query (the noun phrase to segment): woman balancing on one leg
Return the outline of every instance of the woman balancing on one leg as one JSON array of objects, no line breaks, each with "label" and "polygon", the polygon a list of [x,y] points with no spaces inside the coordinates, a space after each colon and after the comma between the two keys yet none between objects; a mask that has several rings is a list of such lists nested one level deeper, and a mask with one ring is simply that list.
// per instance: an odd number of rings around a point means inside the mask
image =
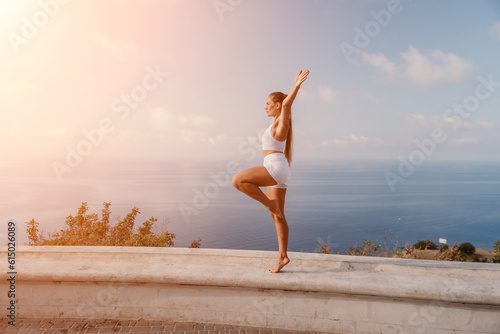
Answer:
[{"label": "woman balancing on one leg", "polygon": [[[285,196],[290,175],[290,170],[292,142],[292,132],[291,107],[301,85],[307,78],[310,70],[301,70],[295,79],[295,85],[289,95],[278,92],[271,93],[268,97],[265,109],[269,117],[274,117],[274,121],[264,133],[262,139],[264,160],[263,165],[245,170],[235,175],[232,180],[234,187],[247,195],[263,204],[270,212],[276,227],[279,247],[279,253],[276,265],[270,272],[277,273],[290,261],[287,255],[288,236],[289,230],[284,213]],[[267,197],[263,192],[259,187],[267,187]]]}]

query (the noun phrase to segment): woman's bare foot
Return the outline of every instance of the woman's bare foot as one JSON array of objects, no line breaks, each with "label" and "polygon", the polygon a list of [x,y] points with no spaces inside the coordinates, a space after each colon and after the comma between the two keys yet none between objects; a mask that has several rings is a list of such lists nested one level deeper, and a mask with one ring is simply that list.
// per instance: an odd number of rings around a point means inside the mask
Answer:
[{"label": "woman's bare foot", "polygon": [[287,257],[283,257],[285,258],[278,258],[275,268],[274,268],[268,271],[272,273],[277,273],[286,265],[290,262],[289,258]]},{"label": "woman's bare foot", "polygon": [[283,217],[283,215],[279,207],[278,200],[276,199],[272,200],[270,200],[270,204],[268,208],[270,212],[276,215],[277,215],[278,218],[282,219]]}]

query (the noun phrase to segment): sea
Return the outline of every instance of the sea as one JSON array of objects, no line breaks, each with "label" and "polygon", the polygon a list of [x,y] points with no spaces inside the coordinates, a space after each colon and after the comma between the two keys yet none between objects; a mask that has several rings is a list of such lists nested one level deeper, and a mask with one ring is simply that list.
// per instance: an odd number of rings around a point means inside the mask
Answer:
[{"label": "sea", "polygon": [[[491,248],[500,237],[500,162],[428,161],[412,170],[402,170],[399,161],[352,160],[308,161],[296,161],[292,165],[292,176],[286,196],[285,213],[289,228],[288,251],[315,252],[323,245],[330,245],[332,251],[342,253],[355,245],[362,245],[365,240],[382,243],[390,248],[423,240],[433,240],[437,245],[470,242],[476,247]],[[231,177],[237,171],[252,165],[225,158],[218,161],[162,161],[141,159],[130,161],[119,160],[83,163],[59,180],[47,164],[9,162],[0,163],[0,217],[5,226],[0,233],[0,244],[7,244],[7,222],[16,222],[16,244],[28,244],[26,222],[36,219],[45,236],[64,228],[67,216],[76,214],[83,201],[87,203],[90,213],[101,214],[104,202],[111,202],[113,224],[122,219],[136,206],[140,212],[135,223],[135,229],[151,217],[156,218],[155,233],[166,231],[175,234],[175,247],[188,247],[193,240],[201,239],[201,248],[213,248],[278,251],[276,229],[269,213],[261,204],[238,191],[231,185]]]}]

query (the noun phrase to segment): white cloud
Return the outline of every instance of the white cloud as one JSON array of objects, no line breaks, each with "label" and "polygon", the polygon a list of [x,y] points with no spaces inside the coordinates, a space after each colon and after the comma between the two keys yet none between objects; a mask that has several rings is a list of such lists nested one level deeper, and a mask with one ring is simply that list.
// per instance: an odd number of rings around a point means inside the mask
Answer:
[{"label": "white cloud", "polygon": [[490,122],[482,121],[468,122],[470,121],[464,121],[462,125],[461,124],[461,128],[466,129],[493,129],[497,127],[496,124]]},{"label": "white cloud", "polygon": [[184,126],[196,128],[200,129],[209,128],[213,128],[217,123],[216,121],[205,115],[201,115],[191,114],[186,116],[182,115],[178,115],[176,118],[178,122],[179,126]]},{"label": "white cloud", "polygon": [[399,66],[391,62],[382,54],[369,54],[363,51],[362,55],[362,59],[368,64],[378,68],[380,71],[389,75],[394,75],[398,69]]},{"label": "white cloud", "polygon": [[297,100],[303,101],[307,101],[311,100],[312,97],[312,93],[306,88],[301,88],[298,93],[297,96]]},{"label": "white cloud", "polygon": [[422,84],[432,84],[450,82],[459,82],[470,76],[476,67],[472,62],[459,57],[452,53],[448,53],[438,50],[433,50],[429,51],[424,54],[420,52],[415,48],[410,46],[407,52],[400,53],[403,62],[398,64],[390,61],[382,54],[370,54],[363,51],[362,58],[364,62],[375,67],[389,79],[393,80],[400,79]]},{"label": "white cloud", "polygon": [[419,125],[420,127],[427,128],[449,128],[454,124],[444,120],[442,117],[436,116],[427,116],[420,114],[409,114],[407,117],[408,122],[413,125]]},{"label": "white cloud", "polygon": [[224,134],[218,134],[218,135],[210,137],[204,137],[200,138],[200,141],[203,143],[207,143],[211,145],[212,146],[214,146],[227,143],[228,142],[232,142],[231,138],[230,138]]},{"label": "white cloud", "polygon": [[157,107],[150,110],[150,119],[154,126],[166,134],[165,135],[175,141],[180,140],[185,143],[201,143],[213,146],[227,142],[227,137],[222,134],[214,134],[212,133],[217,124],[215,120],[205,115],[191,114],[184,115],[165,110],[165,109]]},{"label": "white cloud", "polygon": [[465,138],[460,138],[452,140],[452,143],[458,145],[463,145],[478,144],[479,142],[479,140],[475,138],[467,137],[463,137]]},{"label": "white cloud", "polygon": [[371,92],[363,91],[358,90],[357,92],[356,90],[356,94],[366,99],[372,104],[380,104],[384,102],[386,98],[382,97],[378,97],[372,94]]},{"label": "white cloud", "polygon": [[161,108],[153,108],[150,112],[150,118],[153,124],[158,127],[161,128],[168,128],[172,126],[174,122],[174,117],[172,113],[165,110]]},{"label": "white cloud", "polygon": [[136,45],[132,43],[122,40],[114,40],[104,35],[97,32],[92,32],[90,35],[91,40],[97,44],[110,52],[119,58],[123,58],[128,55],[134,55],[132,56],[138,55],[139,51]]},{"label": "white cloud", "polygon": [[336,92],[329,87],[325,86],[320,86],[319,89],[319,96],[322,101],[328,104],[332,104],[334,101],[337,95],[337,92]]},{"label": "white cloud", "polygon": [[500,38],[500,21],[497,21],[491,26],[489,30],[490,34],[496,37]]},{"label": "white cloud", "polygon": [[166,110],[162,108],[153,108],[150,112],[150,116],[151,120],[158,128],[167,129],[182,130],[186,131],[191,130],[201,130],[206,129],[213,128],[218,124],[215,120],[205,115],[191,114],[186,115],[178,114]]},{"label": "white cloud", "polygon": [[[417,125],[421,127],[431,129],[438,128],[449,129],[447,128],[457,127],[457,120],[454,118],[445,118],[437,116],[427,116],[419,114],[408,114],[407,119],[410,124]],[[497,125],[491,122],[483,121],[482,120],[476,121],[467,121],[462,119],[459,124],[458,129],[471,130],[488,129],[492,129],[497,128]]]},{"label": "white cloud", "polygon": [[334,146],[337,147],[355,146],[378,145],[382,145],[386,143],[385,140],[378,138],[369,138],[365,136],[359,136],[353,134],[346,136],[344,136],[340,139],[335,138],[321,142],[319,146],[326,147]]},{"label": "white cloud", "polygon": [[327,104],[331,104],[335,103],[338,96],[340,93],[327,86],[318,86],[317,91],[310,90],[306,88],[301,88],[297,96],[298,99],[302,101],[315,101],[319,100]]}]

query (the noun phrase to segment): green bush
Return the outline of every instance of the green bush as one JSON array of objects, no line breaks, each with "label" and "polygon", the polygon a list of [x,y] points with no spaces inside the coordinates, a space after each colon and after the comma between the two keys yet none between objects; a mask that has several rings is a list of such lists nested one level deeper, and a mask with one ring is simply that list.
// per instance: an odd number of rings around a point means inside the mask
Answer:
[{"label": "green bush", "polygon": [[439,253],[437,254],[435,259],[437,260],[446,261],[466,261],[467,259],[467,255],[459,250],[459,247],[454,241],[453,244],[449,246],[443,245],[440,249]]},{"label": "green bush", "polygon": [[449,249],[448,245],[444,244],[442,244],[439,249],[440,254],[441,253]]},{"label": "green bush", "polygon": [[496,249],[496,253],[492,260],[493,263],[500,263],[500,240],[493,245],[494,250],[495,249]]},{"label": "green bush", "polygon": [[380,256],[381,254],[381,248],[382,246],[380,244],[378,245],[369,240],[365,240],[363,246],[358,246],[356,243],[353,247],[349,247],[349,249],[347,252],[344,248],[344,253],[345,255],[366,256]]},{"label": "green bush", "polygon": [[429,250],[433,250],[437,249],[437,247],[434,242],[430,240],[426,240],[426,241],[421,240],[414,244],[414,246],[415,248],[421,250],[427,249]]},{"label": "green bush", "polygon": [[470,242],[466,242],[459,245],[458,249],[459,251],[468,255],[473,255],[475,252],[475,248]]},{"label": "green bush", "polygon": [[451,256],[451,261],[458,261],[465,262],[467,259],[467,255],[456,248],[456,249],[453,250]]}]

